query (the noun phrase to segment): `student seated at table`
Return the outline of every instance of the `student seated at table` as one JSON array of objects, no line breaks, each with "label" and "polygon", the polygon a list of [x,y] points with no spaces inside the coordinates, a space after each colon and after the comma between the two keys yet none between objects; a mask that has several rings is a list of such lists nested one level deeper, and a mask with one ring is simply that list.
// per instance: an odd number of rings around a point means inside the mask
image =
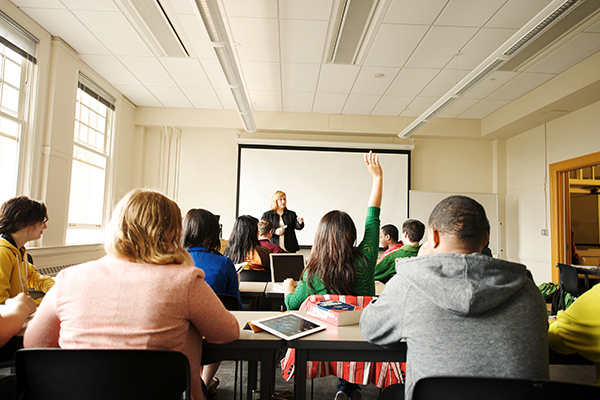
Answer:
[{"label": "student seated at table", "polygon": [[[220,230],[219,223],[215,215],[205,209],[192,209],[187,212],[183,222],[182,244],[193,258],[194,265],[204,271],[205,275],[204,279],[215,293],[231,295],[238,299],[240,310],[242,307],[239,288],[239,276],[232,261],[219,252],[221,245],[219,234]],[[202,366],[202,377],[210,395],[215,396],[219,380],[214,377],[219,367],[220,363]]]},{"label": "student seated at table", "polygon": [[539,290],[527,276],[525,265],[488,257],[480,253],[487,240],[487,219],[483,207],[473,199],[463,196],[451,196],[439,203],[429,217],[428,242],[421,247],[418,257],[402,260],[395,276],[389,280],[380,296],[366,307],[361,315],[360,328],[364,338],[376,345],[394,347],[405,337],[407,348],[407,372],[405,390],[407,399],[411,399],[414,385],[420,378],[431,376],[480,376],[534,379],[548,379],[547,317],[546,304]]},{"label": "student seated at table", "polygon": [[[19,196],[6,201],[0,209],[0,303],[4,303],[9,298],[14,297],[19,293],[28,294],[28,287],[46,293],[54,284],[53,278],[41,275],[37,272],[32,260],[28,254],[24,246],[29,241],[40,239],[44,231],[47,227],[46,223],[48,219],[45,203],[23,196]],[[35,302],[40,303],[41,299]]]},{"label": "student seated at table", "polygon": [[270,242],[271,237],[272,239],[273,231],[273,225],[271,221],[264,219],[258,223],[259,241],[260,245],[264,247],[272,253],[288,253],[278,245]]},{"label": "student seated at table", "polygon": [[[260,245],[258,237],[258,220],[250,215],[242,215],[236,220],[230,237],[224,255],[232,260],[234,264],[246,264],[240,274],[241,280],[250,280],[268,282],[271,280],[269,252],[267,249]],[[245,279],[250,276],[253,279]]]},{"label": "student seated at table", "polygon": [[[424,224],[418,220],[410,219],[404,222],[402,226],[402,241],[399,243],[397,242],[398,236],[397,228],[392,225],[387,225],[381,228],[380,239],[383,246],[390,246],[384,253],[375,268],[375,280],[385,283],[396,274],[396,260],[402,258],[416,257],[421,246],[419,243],[423,237],[425,229]],[[391,227],[395,228],[395,232],[390,228],[385,227]]]},{"label": "student seated at table", "polygon": [[[365,224],[364,240],[356,247],[354,245],[357,238],[356,227],[351,217],[346,212],[335,210],[329,212],[319,221],[309,261],[300,281],[296,283],[293,279],[289,278],[284,281],[285,297],[285,305],[290,310],[297,310],[308,296],[315,294],[340,294],[360,296],[371,296],[375,295],[374,271],[378,250],[379,217],[381,202],[383,174],[377,155],[370,153],[365,155],[365,163],[373,179]],[[354,395],[354,399],[360,398],[360,389],[359,385],[340,380],[336,400],[348,399]]]},{"label": "student seated at table", "polygon": [[600,385],[600,284],[597,284],[580,296],[565,310],[558,311],[556,317],[551,319],[548,331],[548,339],[550,348],[562,354],[569,354],[578,353],[590,360],[595,362],[596,366],[597,378],[596,384]]},{"label": "student seated at table", "polygon": [[63,270],[58,274],[55,286],[49,291],[26,330],[24,340],[25,347],[59,347],[69,349],[117,349],[121,348],[173,350],[183,352],[190,362],[192,400],[203,400],[208,395],[200,377],[203,338],[212,343],[227,343],[239,339],[239,328],[236,318],[226,310],[219,299],[204,279],[204,271],[195,267],[189,254],[181,245],[181,213],[177,204],[158,192],[145,189],[138,189],[129,193],[117,204],[108,227],[105,243],[106,257]]}]

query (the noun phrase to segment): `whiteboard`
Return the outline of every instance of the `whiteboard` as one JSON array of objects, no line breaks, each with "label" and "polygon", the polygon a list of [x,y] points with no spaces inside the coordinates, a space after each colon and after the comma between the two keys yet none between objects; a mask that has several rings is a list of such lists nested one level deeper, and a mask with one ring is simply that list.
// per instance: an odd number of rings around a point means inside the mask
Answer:
[{"label": "whiteboard", "polygon": [[254,145],[239,145],[238,199],[237,216],[247,214],[260,219],[263,213],[269,209],[271,195],[278,190],[285,192],[287,197],[287,207],[305,220],[305,228],[296,232],[300,246],[312,246],[317,226],[323,215],[332,210],[341,210],[347,212],[356,224],[358,241],[362,240],[368,201],[372,185],[372,178],[365,165],[363,155],[371,149],[378,154],[383,170],[383,193],[381,218],[382,224],[390,223],[401,224],[408,218],[408,195],[410,171],[410,152],[406,150],[379,150],[374,148],[352,149]]},{"label": "whiteboard", "polygon": [[[427,228],[429,216],[437,204],[444,199],[450,196],[457,195],[461,195],[469,197],[481,204],[485,210],[490,226],[490,248],[495,256],[499,255],[500,223],[498,220],[498,199],[497,194],[490,193],[486,194],[478,193],[455,193],[433,192],[410,190],[409,211],[410,218],[420,220]],[[422,242],[423,244],[427,239],[427,230]]]}]

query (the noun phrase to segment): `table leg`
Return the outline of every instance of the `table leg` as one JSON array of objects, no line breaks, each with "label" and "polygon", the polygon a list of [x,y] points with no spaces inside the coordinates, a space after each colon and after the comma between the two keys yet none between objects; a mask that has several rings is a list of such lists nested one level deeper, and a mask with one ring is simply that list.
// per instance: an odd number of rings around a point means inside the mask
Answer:
[{"label": "table leg", "polygon": [[294,396],[295,400],[306,400],[306,374],[307,354],[306,350],[295,349],[295,366],[294,389]]},{"label": "table leg", "polygon": [[246,395],[247,400],[252,400],[253,396],[253,392],[256,388],[257,376],[257,361],[248,361],[248,365],[247,388],[247,397]]},{"label": "table leg", "polygon": [[274,350],[266,350],[261,352],[261,361],[260,359],[261,367],[260,392],[260,398],[268,400],[274,392],[275,372],[275,366],[273,360],[274,354]]}]

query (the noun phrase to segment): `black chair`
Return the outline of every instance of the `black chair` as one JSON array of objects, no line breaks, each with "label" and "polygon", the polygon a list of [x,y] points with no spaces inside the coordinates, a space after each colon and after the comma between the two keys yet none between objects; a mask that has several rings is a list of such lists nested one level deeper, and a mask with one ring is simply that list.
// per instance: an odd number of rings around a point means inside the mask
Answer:
[{"label": "black chair", "polygon": [[600,399],[600,386],[570,383],[554,381],[500,378],[470,377],[430,377],[419,380],[414,387],[412,400],[432,400],[436,399],[453,400],[504,400],[508,399],[515,400],[535,400],[596,399]]},{"label": "black chair", "polygon": [[97,349],[73,350],[51,348],[47,349],[26,349],[16,352],[17,398],[27,400],[77,400],[81,399],[92,400],[121,400],[142,399],[147,400],[190,399],[190,369],[187,357],[182,353],[173,351],[153,350],[101,350]]},{"label": "black chair", "polygon": [[266,282],[271,282],[271,275],[270,271],[246,270],[242,270],[240,273],[240,277],[241,281],[245,281]]},{"label": "black chair", "polygon": [[579,285],[579,277],[577,271],[571,265],[558,263],[557,265],[559,269],[559,275],[561,288],[562,288],[573,296],[576,297],[580,296],[583,292]]}]

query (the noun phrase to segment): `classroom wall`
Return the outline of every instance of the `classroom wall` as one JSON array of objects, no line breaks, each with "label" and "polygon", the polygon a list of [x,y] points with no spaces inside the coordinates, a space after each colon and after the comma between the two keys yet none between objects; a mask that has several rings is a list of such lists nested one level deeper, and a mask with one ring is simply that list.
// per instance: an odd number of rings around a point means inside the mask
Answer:
[{"label": "classroom wall", "polygon": [[506,140],[506,169],[507,173],[506,220],[507,259],[524,263],[532,272],[537,283],[550,281],[552,272],[550,236],[542,235],[541,229],[550,229],[550,202],[548,182],[548,165],[554,163],[596,152],[600,149],[600,101],[579,110]]}]

